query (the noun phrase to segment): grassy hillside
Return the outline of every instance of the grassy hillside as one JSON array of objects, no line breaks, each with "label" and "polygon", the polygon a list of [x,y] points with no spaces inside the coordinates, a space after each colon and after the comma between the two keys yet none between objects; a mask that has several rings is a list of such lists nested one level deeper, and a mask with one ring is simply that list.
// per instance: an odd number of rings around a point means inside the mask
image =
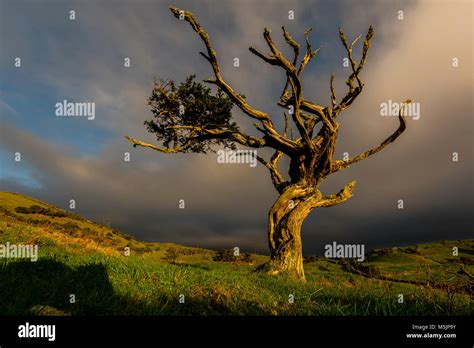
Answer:
[{"label": "grassy hillside", "polygon": [[[289,279],[273,277],[253,271],[267,258],[260,255],[245,255],[229,261],[215,261],[216,251],[181,246],[169,243],[148,243],[139,241],[116,230],[93,222],[35,199],[12,193],[0,192],[0,244],[39,244],[39,258],[36,263],[26,259],[0,258],[0,315],[215,315],[472,315],[474,311],[472,300],[474,241],[447,241],[371,251],[363,263],[314,257],[307,258],[305,265],[307,283],[301,283]],[[459,256],[453,256],[451,249],[458,246]],[[403,294],[403,303],[399,303],[399,294]],[[126,255],[126,247],[130,248],[130,256]],[[71,303],[71,294],[75,296],[75,303]]]}]

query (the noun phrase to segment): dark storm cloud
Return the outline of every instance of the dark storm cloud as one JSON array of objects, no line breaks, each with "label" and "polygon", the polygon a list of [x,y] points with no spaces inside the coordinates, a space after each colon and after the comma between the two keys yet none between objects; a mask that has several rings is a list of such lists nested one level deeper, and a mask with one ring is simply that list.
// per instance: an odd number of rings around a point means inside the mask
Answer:
[{"label": "dark storm cloud", "polygon": [[[275,2],[225,1],[221,2],[178,2],[178,6],[193,10],[211,35],[226,78],[257,107],[281,114],[274,102],[281,92],[284,75],[273,67],[265,65],[247,51],[250,44],[265,49],[261,34],[264,25],[273,28],[276,43],[283,47],[279,29],[283,23],[299,40],[307,26],[313,26],[315,43],[323,46],[319,58],[306,73],[305,97],[328,102],[329,73],[336,71],[338,96],[344,95],[347,72],[341,65],[344,54],[337,39],[337,27],[342,24],[350,38],[365,31],[370,23],[376,27],[376,37],[364,75],[365,89],[357,102],[340,117],[341,129],[336,157],[347,151],[352,156],[378,144],[398,127],[396,117],[380,117],[380,104],[390,99],[400,101],[410,98],[421,104],[420,120],[409,120],[407,132],[381,153],[334,176],[323,187],[324,193],[334,193],[354,178],[358,182],[353,199],[339,206],[314,211],[305,223],[303,234],[305,253],[321,252],[324,244],[334,241],[367,243],[368,248],[430,240],[472,237],[472,220],[469,216],[472,204],[472,68],[470,3],[461,3],[456,6],[430,2],[348,2]],[[69,97],[97,102],[98,115],[93,127],[109,130],[101,143],[94,154],[85,153],[83,148],[70,144],[58,145],[49,137],[34,132],[34,122],[20,123],[16,114],[17,106],[2,99],[2,149],[11,156],[16,151],[22,152],[22,164],[42,187],[36,189],[22,185],[18,178],[4,177],[1,182],[1,188],[28,194],[65,208],[70,198],[76,199],[79,213],[101,222],[109,218],[113,225],[140,238],[211,247],[240,247],[245,249],[266,251],[266,213],[277,196],[265,168],[217,164],[214,155],[165,155],[143,149],[132,149],[122,136],[126,134],[148,141],[154,140],[144,129],[143,120],[150,116],[144,101],[150,90],[153,75],[180,80],[192,72],[205,79],[211,71],[197,53],[204,48],[190,27],[173,19],[163,2],[138,2],[132,6],[129,2],[74,2],[66,7],[57,2],[35,8],[3,1],[10,7],[24,6],[21,14],[46,32],[45,36],[26,31],[3,38],[9,57],[19,50],[24,57],[38,55],[42,57],[30,72],[31,76],[52,88],[53,98]],[[68,8],[77,8],[78,16],[73,30],[66,23],[46,25],[51,18],[64,15]],[[123,57],[132,57],[132,66],[129,71],[121,68]],[[300,21],[287,22],[288,9],[294,10]],[[451,66],[452,57],[460,57],[461,66],[455,69]],[[232,58],[240,56],[241,68],[233,69]],[[399,8],[404,8],[404,22],[395,19]],[[14,91],[25,99],[36,91]],[[252,124],[236,111],[237,120],[245,120],[245,130]],[[131,151],[131,163],[123,162],[123,153]],[[396,209],[399,198],[404,200],[405,210]],[[460,154],[460,162],[451,162],[454,151]],[[6,27],[16,29],[13,14]],[[186,209],[178,209],[179,199],[185,199]],[[47,50],[40,52],[38,41],[46,43]],[[77,131],[78,139],[87,134]],[[54,125],[57,134],[62,126]],[[445,25],[439,26],[439,17]]]}]

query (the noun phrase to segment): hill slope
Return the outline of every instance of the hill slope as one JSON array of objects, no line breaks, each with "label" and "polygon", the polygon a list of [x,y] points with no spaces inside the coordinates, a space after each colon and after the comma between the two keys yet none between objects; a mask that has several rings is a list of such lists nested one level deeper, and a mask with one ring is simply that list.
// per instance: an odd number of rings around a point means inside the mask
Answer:
[{"label": "hill slope", "polygon": [[[0,244],[39,245],[39,259],[35,263],[28,259],[0,258],[0,298],[9,300],[0,302],[0,315],[183,315],[207,315],[211,314],[238,315],[467,315],[474,313],[471,296],[473,267],[474,241],[447,241],[371,251],[363,263],[314,257],[306,258],[305,268],[308,281],[303,284],[290,279],[278,278],[255,272],[256,266],[267,259],[263,255],[247,255],[228,262],[213,261],[217,253],[210,250],[186,247],[168,243],[148,243],[139,241],[116,230],[93,222],[35,199],[14,193],[0,192]],[[458,247],[458,256],[453,255],[453,247]]]}]

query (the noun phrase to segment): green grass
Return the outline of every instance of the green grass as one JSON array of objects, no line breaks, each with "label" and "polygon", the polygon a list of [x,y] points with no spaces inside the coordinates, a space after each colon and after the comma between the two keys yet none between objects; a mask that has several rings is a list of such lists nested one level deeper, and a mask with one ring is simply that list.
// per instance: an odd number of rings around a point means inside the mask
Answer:
[{"label": "green grass", "polygon": [[[473,275],[473,266],[468,264],[474,253],[474,241],[447,241],[371,252],[363,265],[392,280],[377,279],[374,275],[349,271],[344,262],[320,258],[305,264],[307,282],[303,283],[283,277],[279,278],[256,272],[255,268],[268,259],[261,255],[252,255],[254,263],[233,262],[213,262],[213,250],[186,247],[168,243],[148,243],[137,241],[117,231],[86,220],[80,221],[90,229],[76,233],[52,226],[51,221],[59,219],[46,216],[35,217],[51,223],[30,224],[14,209],[19,206],[28,207],[35,204],[52,209],[56,208],[24,196],[8,193],[0,193],[0,243],[38,244],[40,259],[36,262],[17,259],[0,259],[0,315],[470,315],[474,313],[469,285],[472,280],[468,275],[458,273],[461,268]],[[179,256],[173,261],[165,260],[168,248],[176,248]],[[452,246],[458,246],[460,253],[458,257],[452,256]],[[425,285],[408,284],[396,280],[425,282]],[[123,251],[126,246],[131,247],[131,256],[126,256]],[[398,294],[404,294],[404,303],[398,303]],[[76,302],[70,303],[70,294],[75,294]],[[180,295],[184,295],[184,303],[179,303]],[[294,303],[290,303],[289,295],[294,295]]]}]

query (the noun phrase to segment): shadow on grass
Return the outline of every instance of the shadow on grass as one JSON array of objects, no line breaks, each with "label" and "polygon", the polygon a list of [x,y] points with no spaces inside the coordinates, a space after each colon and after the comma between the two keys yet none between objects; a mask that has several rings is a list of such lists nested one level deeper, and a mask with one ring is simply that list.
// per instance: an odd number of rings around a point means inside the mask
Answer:
[{"label": "shadow on grass", "polygon": [[[454,309],[447,303],[432,299],[418,298],[408,301],[409,305],[400,305],[396,303],[395,297],[383,298],[372,292],[344,291],[315,291],[297,296],[297,305],[289,305],[286,301],[286,297],[282,297],[277,305],[268,303],[264,306],[253,298],[236,298],[236,295],[221,287],[207,287],[196,284],[191,296],[186,295],[185,305],[179,303],[177,294],[173,291],[165,292],[157,286],[152,298],[140,298],[139,294],[131,295],[117,294],[109,279],[106,264],[98,263],[76,266],[69,266],[55,259],[41,259],[36,262],[24,261],[0,262],[0,315],[186,315],[275,315],[275,310],[281,315],[403,315],[422,314],[426,315],[441,314],[467,314],[473,312],[464,306]],[[276,292],[288,293],[291,289],[280,288]],[[76,302],[70,304],[71,294],[74,294]],[[49,312],[41,309],[50,308]]]},{"label": "shadow on grass", "polygon": [[[72,268],[52,259],[41,259],[36,262],[26,261],[17,261],[0,264],[0,298],[4,299],[0,304],[0,315],[27,315],[32,314],[31,309],[36,306],[48,306],[68,314],[103,314],[112,313],[111,309],[118,300],[114,294],[105,266],[100,264],[93,264]],[[71,295],[75,296],[75,303],[71,303]],[[101,304],[101,308],[97,311],[97,304]]]},{"label": "shadow on grass", "polygon": [[[162,315],[233,314],[233,310],[221,301],[213,301],[213,298],[205,295],[195,299],[187,297],[185,306],[179,302],[177,297],[157,291],[156,298],[152,301],[134,298],[117,294],[114,289],[109,279],[106,265],[99,263],[95,263],[73,267],[67,265],[55,259],[40,259],[36,262],[20,260],[0,264],[0,315],[127,315]],[[71,295],[75,296],[75,303],[71,303]],[[269,314],[262,310],[258,314]]]}]

